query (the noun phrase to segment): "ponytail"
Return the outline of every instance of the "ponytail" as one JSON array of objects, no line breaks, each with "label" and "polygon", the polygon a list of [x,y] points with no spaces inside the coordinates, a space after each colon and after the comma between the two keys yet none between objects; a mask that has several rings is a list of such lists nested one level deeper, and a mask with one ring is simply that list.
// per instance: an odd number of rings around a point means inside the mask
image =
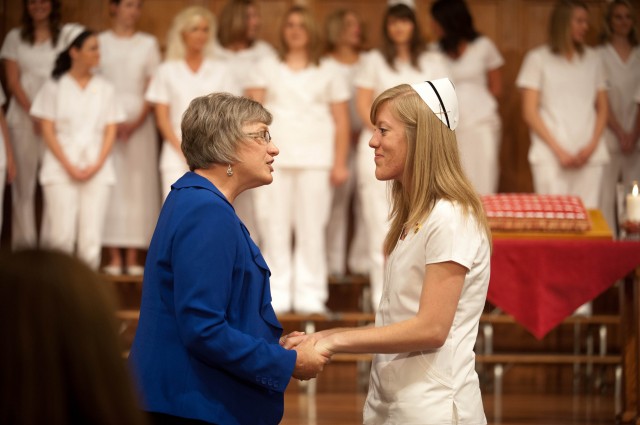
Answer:
[{"label": "ponytail", "polygon": [[57,80],[72,67],[72,60],[70,54],[70,50],[73,48],[79,49],[83,47],[85,40],[96,33],[90,30],[84,30],[70,43],[68,47],[57,56],[52,74],[53,79]]}]

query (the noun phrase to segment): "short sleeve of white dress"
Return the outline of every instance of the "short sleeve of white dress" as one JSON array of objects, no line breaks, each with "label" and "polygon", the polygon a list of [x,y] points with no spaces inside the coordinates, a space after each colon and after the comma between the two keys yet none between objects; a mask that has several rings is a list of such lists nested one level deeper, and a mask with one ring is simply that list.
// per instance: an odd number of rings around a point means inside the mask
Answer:
[{"label": "short sleeve of white dress", "polygon": [[543,59],[541,56],[542,51],[538,48],[527,53],[519,72],[516,82],[517,87],[531,89],[540,91],[542,85],[542,73]]},{"label": "short sleeve of white dress", "polygon": [[322,65],[323,66],[328,68],[333,75],[329,84],[329,102],[332,103],[347,102],[351,97],[351,93],[348,80],[338,67],[334,62],[325,60]]},{"label": "short sleeve of white dress", "polygon": [[354,85],[359,88],[368,89],[373,90],[377,85],[377,74],[376,70],[380,67],[380,53],[374,50],[363,55],[359,65],[355,73],[354,81]]},{"label": "short sleeve of white dress", "polygon": [[41,88],[34,99],[29,113],[36,118],[45,119],[52,121],[55,121],[57,114],[57,97],[58,85],[56,81],[50,78]]},{"label": "short sleeve of white dress", "polygon": [[170,104],[170,75],[169,63],[166,62],[159,66],[159,67],[152,78],[145,94],[145,99],[150,102],[160,104],[166,105]]},{"label": "short sleeve of white dress", "polygon": [[258,61],[255,68],[254,72],[249,73],[245,76],[245,80],[242,85],[243,89],[266,89],[269,85],[269,75],[277,69],[281,61],[277,57],[269,56]]},{"label": "short sleeve of white dress", "polygon": [[0,50],[0,58],[5,59],[16,61],[18,53],[18,48],[20,41],[20,31],[18,28],[14,28],[7,34]]},{"label": "short sleeve of white dress", "polygon": [[484,52],[483,59],[484,57],[484,66],[486,70],[492,70],[496,69],[500,67],[504,64],[504,59],[500,53],[496,46],[490,39],[486,37],[482,37],[480,41],[481,41]]},{"label": "short sleeve of white dress", "polygon": [[478,256],[478,251],[482,243],[483,236],[478,227],[476,220],[470,215],[465,215],[457,204],[446,201],[439,201],[432,211],[424,225],[427,227],[424,241],[425,245],[425,265],[431,264],[452,261],[470,270]]}]

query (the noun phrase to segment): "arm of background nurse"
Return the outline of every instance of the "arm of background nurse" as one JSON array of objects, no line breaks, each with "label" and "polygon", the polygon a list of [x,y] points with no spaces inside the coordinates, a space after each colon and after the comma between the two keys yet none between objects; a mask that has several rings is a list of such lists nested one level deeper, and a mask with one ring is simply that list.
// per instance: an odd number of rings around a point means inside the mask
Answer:
[{"label": "arm of background nurse", "polygon": [[578,166],[580,167],[586,164],[593,153],[596,149],[601,139],[602,134],[607,123],[608,115],[608,100],[606,90],[600,90],[597,94],[595,107],[596,111],[596,123],[592,137],[588,144],[581,149],[576,155]]},{"label": "arm of background nurse", "polygon": [[103,139],[101,149],[98,158],[95,163],[82,170],[84,176],[83,180],[87,180],[94,176],[103,166],[110,153],[114,143],[117,131],[117,123],[106,124],[103,134]]},{"label": "arm of background nurse", "polygon": [[356,92],[356,111],[362,123],[372,131],[374,131],[374,127],[370,120],[370,113],[374,98],[373,97],[373,90],[365,88],[357,87]]},{"label": "arm of background nurse", "polygon": [[335,187],[339,186],[346,182],[349,176],[349,172],[347,164],[349,152],[349,136],[350,131],[348,102],[331,103],[331,111],[335,126],[335,145],[334,162],[330,176],[331,185]]},{"label": "arm of background nurse", "polygon": [[570,168],[577,167],[577,159],[564,150],[556,140],[554,136],[545,125],[539,112],[539,103],[540,91],[526,88],[522,90],[523,114],[524,120],[528,127],[532,130],[549,146],[556,156],[563,167]]},{"label": "arm of background nurse", "polygon": [[155,106],[155,113],[157,125],[164,140],[170,141],[169,142],[176,150],[180,155],[183,155],[181,149],[181,141],[175,133],[171,124],[169,106],[165,104],[156,103]]},{"label": "arm of background nurse", "polygon": [[415,316],[407,320],[386,326],[323,331],[313,336],[318,340],[315,348],[324,355],[331,355],[339,352],[348,353],[398,353],[420,351],[438,348],[444,344],[451,328],[467,271],[465,267],[454,261],[425,265],[425,278],[423,284],[418,312]]},{"label": "arm of background nurse", "polygon": [[[4,59],[5,67],[5,72],[9,91],[16,100],[22,109],[28,114],[31,107],[31,101],[21,85],[20,78],[20,69],[17,62],[9,59]],[[41,134],[41,130],[39,124],[39,120],[31,117],[33,124],[33,129],[36,134]]]},{"label": "arm of background nurse", "polygon": [[80,169],[71,163],[66,156],[57,138],[55,128],[55,124],[53,121],[46,119],[41,119],[40,124],[44,141],[48,148],[59,162],[72,179],[80,181],[86,180],[86,174]]}]

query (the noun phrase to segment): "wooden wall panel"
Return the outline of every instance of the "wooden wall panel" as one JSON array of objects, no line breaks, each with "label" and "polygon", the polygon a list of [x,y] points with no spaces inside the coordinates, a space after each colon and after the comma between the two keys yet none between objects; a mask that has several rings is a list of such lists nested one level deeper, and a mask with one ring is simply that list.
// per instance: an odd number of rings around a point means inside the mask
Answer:
[{"label": "wooden wall panel", "polygon": [[[504,84],[504,93],[500,101],[500,111],[503,122],[503,137],[501,151],[501,169],[500,190],[505,191],[532,191],[532,186],[530,173],[526,157],[529,144],[528,131],[521,117],[520,96],[514,83],[524,55],[528,49],[544,43],[547,37],[547,21],[555,0],[468,0],[476,25],[480,31],[494,40],[506,60],[503,70]],[[292,4],[301,4],[310,7],[321,24],[330,12],[341,7],[348,7],[360,15],[364,23],[369,45],[376,46],[380,40],[382,17],[387,4],[386,0],[260,0],[260,6],[263,26],[262,30],[263,38],[272,43],[277,42],[280,20],[285,10]],[[226,0],[145,0],[141,29],[157,36],[161,46],[165,46],[166,32],[174,15],[188,5],[196,4],[206,6],[217,15]],[[63,20],[81,22],[97,30],[105,29],[109,25],[107,0],[63,0]],[[0,0],[0,38],[4,36],[9,29],[19,24],[23,0]],[[606,0],[586,0],[590,7],[591,23],[589,42],[595,44],[601,27],[601,18],[606,5]],[[426,36],[430,36],[430,22],[429,11],[433,0],[416,0],[416,11]],[[632,0],[636,10],[640,10],[640,0]]]}]

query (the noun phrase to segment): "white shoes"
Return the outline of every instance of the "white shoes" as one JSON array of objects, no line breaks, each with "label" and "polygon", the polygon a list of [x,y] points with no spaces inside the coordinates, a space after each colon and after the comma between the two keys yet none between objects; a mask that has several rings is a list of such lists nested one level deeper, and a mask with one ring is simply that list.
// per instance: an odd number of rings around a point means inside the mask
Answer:
[{"label": "white shoes", "polygon": [[122,270],[121,266],[109,265],[105,266],[104,266],[102,270],[105,274],[113,276],[117,276],[122,275]]},{"label": "white shoes", "polygon": [[126,268],[126,273],[131,276],[142,276],[144,273],[144,267],[139,265],[131,265]]}]

